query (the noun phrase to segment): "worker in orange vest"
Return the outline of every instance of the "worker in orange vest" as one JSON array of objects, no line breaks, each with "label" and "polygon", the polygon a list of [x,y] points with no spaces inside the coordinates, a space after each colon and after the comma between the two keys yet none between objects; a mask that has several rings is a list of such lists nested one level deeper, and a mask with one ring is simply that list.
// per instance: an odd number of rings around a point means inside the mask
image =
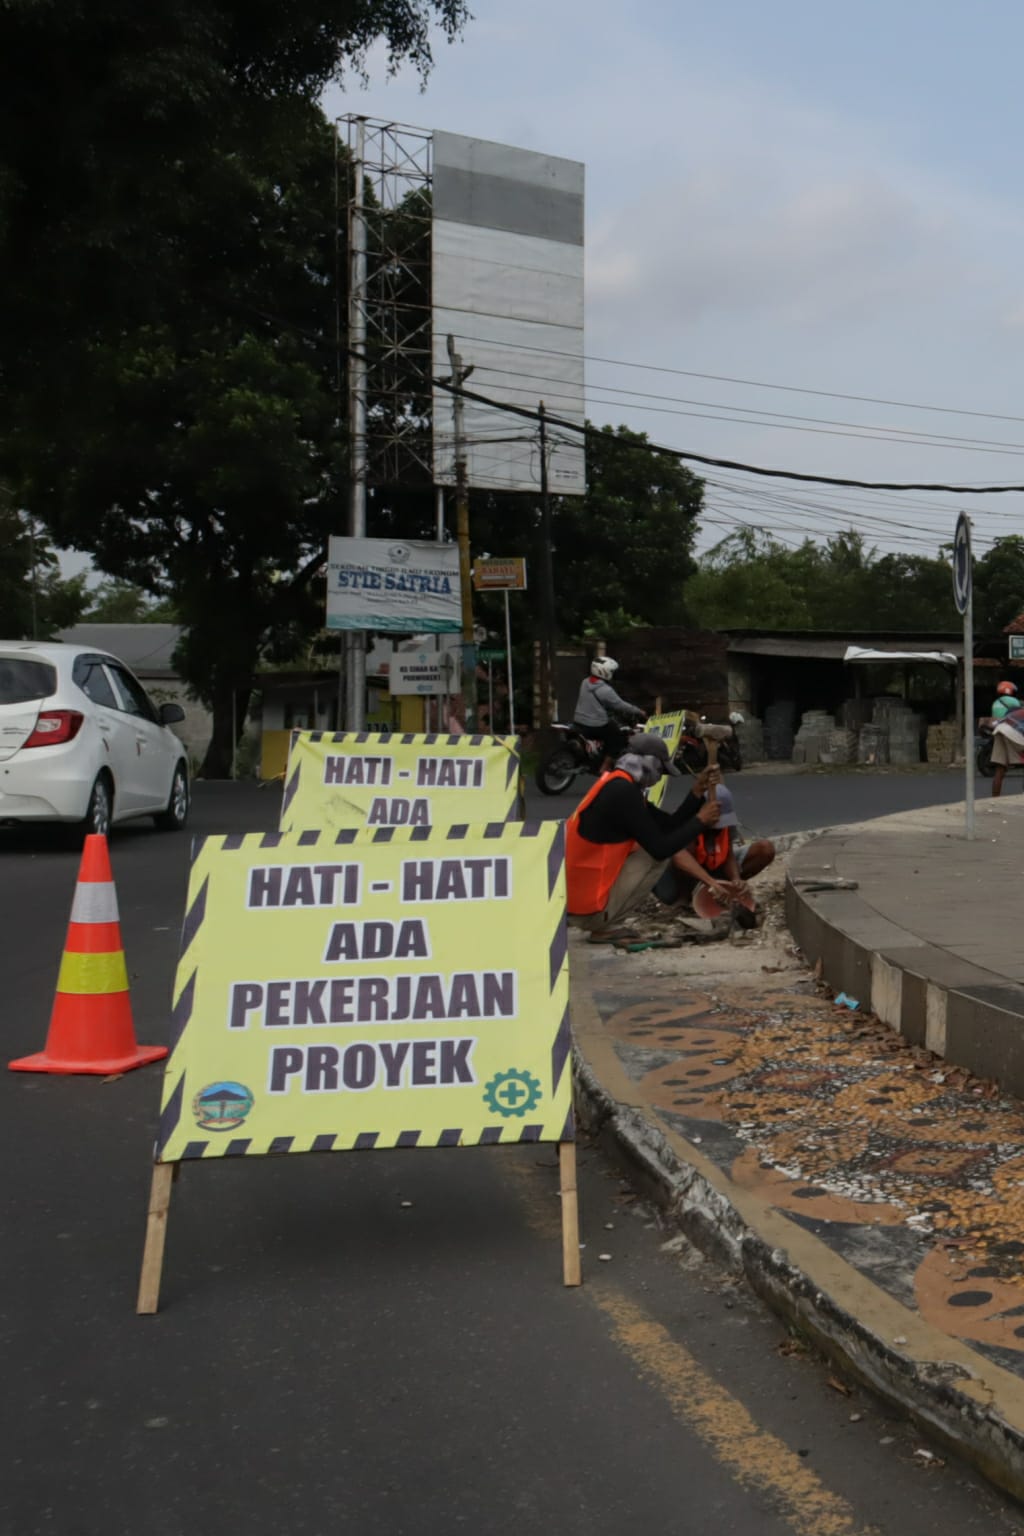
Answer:
[{"label": "worker in orange vest", "polygon": [[566,823],[566,866],[569,922],[590,931],[591,942],[606,942],[625,932],[615,923],[649,894],[675,854],[716,824],[720,814],[717,801],[704,798],[718,774],[717,768],[708,768],[695,780],[692,791],[675,812],[668,813],[650,804],[645,795],[665,774],[680,776],[664,740],[648,732],[632,736],[612,771],[602,776]]},{"label": "worker in orange vest", "polygon": [[[756,906],[749,890],[749,881],[775,861],[776,849],[770,840],[762,838],[744,845],[737,840],[738,820],[731,791],[723,785],[717,789],[716,797],[721,813],[714,831],[703,830],[689,846],[676,854],[655,888],[654,894],[669,906],[690,899],[698,883],[704,884],[722,907],[733,907],[742,926],[751,926],[756,919]],[[744,913],[755,914],[751,921],[744,917]]]}]

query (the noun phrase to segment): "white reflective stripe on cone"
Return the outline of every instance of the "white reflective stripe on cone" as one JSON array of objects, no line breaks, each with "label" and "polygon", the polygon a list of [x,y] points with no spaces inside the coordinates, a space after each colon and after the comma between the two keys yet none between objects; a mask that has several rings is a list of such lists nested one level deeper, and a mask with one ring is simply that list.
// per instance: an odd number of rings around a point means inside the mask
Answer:
[{"label": "white reflective stripe on cone", "polygon": [[77,923],[98,923],[117,922],[119,918],[115,885],[111,882],[81,882],[76,887],[70,921]]}]

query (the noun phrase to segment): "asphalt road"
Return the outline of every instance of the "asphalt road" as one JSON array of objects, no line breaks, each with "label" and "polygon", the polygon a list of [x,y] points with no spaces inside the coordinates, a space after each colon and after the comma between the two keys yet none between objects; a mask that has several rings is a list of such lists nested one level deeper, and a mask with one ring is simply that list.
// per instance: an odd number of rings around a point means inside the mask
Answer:
[{"label": "asphalt road", "polygon": [[[471,1149],[278,1158],[186,1167],[174,1190],[160,1314],[142,1320],[133,1314],[160,1081],[158,1067],[110,1080],[0,1074],[3,1179],[0,1309],[2,1356],[0,1536],[182,1536],[228,1528],[260,1536],[440,1536],[441,1532],[685,1533],[689,1536],[849,1536],[1019,1532],[1024,1519],[955,1465],[926,1468],[913,1456],[922,1439],[859,1396],[843,1396],[813,1357],[787,1352],[781,1326],[705,1264],[678,1248],[595,1148],[580,1146],[585,1285],[577,1292],[561,1287],[556,1164],[550,1148]],[[4,934],[4,1047],[9,1058],[42,1045],[78,861],[49,837],[0,834],[0,930]],[[139,1040],[165,1041],[189,841],[138,826],[114,834],[112,849]],[[193,824],[198,832],[272,828],[277,795],[239,786],[200,785]]]},{"label": "asphalt road", "polygon": [[[856,822],[927,806],[964,801],[964,771],[901,771],[863,770],[798,773],[768,771],[756,767],[728,777],[743,828],[755,836],[770,836]],[[566,816],[594,782],[593,777],[579,776],[573,793],[557,797],[542,796],[531,784],[528,789],[529,814]],[[1018,795],[1024,788],[1024,776],[1014,773],[1007,778],[1004,794]],[[991,794],[991,781],[978,776],[975,782],[975,794],[980,799]],[[664,803],[670,809],[686,789],[681,780],[679,789],[672,785]]]}]

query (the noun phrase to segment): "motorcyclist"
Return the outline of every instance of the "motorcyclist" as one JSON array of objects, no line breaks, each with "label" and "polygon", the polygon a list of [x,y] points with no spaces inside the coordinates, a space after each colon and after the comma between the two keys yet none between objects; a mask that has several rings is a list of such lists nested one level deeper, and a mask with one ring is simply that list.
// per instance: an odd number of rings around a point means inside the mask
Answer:
[{"label": "motorcyclist", "polygon": [[999,681],[996,692],[996,698],[991,708],[991,718],[998,720],[1003,718],[1011,712],[1021,708],[1021,701],[1018,695],[1018,686],[1015,681],[1007,680]]},{"label": "motorcyclist", "polygon": [[991,715],[994,726],[991,755],[993,767],[992,797],[1000,797],[1008,767],[1021,765],[1024,760],[1024,708],[1017,692],[1017,684],[1005,679],[998,684]]},{"label": "motorcyclist", "polygon": [[588,738],[602,742],[604,753],[601,772],[608,771],[622,750],[623,725],[635,725],[647,720],[646,712],[622,699],[611,685],[611,680],[620,665],[613,659],[606,656],[595,658],[591,664],[590,674],[581,685],[574,716],[574,724]]}]

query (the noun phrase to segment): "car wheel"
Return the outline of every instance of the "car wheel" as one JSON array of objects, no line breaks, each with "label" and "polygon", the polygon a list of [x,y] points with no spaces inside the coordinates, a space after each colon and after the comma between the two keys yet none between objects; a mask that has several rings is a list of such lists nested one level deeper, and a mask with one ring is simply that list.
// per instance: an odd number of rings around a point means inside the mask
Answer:
[{"label": "car wheel", "polygon": [[187,772],[183,763],[179,762],[175,769],[167,808],[154,817],[155,823],[160,830],[177,831],[183,829],[187,821],[190,803],[189,785]]},{"label": "car wheel", "polygon": [[91,834],[109,836],[112,824],[113,804],[113,787],[108,774],[101,773],[94,782],[85,815],[74,831],[74,839],[78,841]]}]

